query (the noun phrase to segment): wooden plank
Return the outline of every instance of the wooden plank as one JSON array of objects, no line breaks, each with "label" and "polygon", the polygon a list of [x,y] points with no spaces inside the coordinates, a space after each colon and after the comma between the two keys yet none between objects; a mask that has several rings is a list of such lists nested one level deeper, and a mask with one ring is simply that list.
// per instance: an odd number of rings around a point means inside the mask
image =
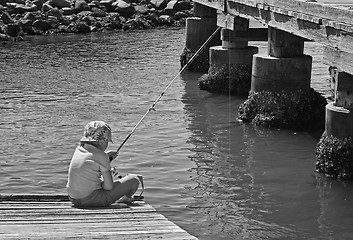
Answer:
[{"label": "wooden plank", "polygon": [[58,202],[62,201],[65,202],[69,201],[68,196],[65,194],[0,194],[0,202],[7,201],[14,201],[18,202],[23,201],[28,202],[41,201],[41,202],[45,201],[54,202],[52,201]]},{"label": "wooden plank", "polygon": [[6,230],[10,230],[0,234],[0,239],[52,239],[75,238],[79,236],[82,238],[91,239],[93,238],[98,239],[108,238],[115,239],[121,239],[121,236],[123,236],[127,239],[157,239],[155,238],[164,239],[170,239],[170,235],[174,235],[174,238],[179,239],[196,239],[191,236],[179,231],[180,227],[176,229],[171,227],[163,226],[159,228],[154,225],[152,230],[145,227],[139,228],[133,228],[129,229],[113,227],[110,231],[107,231],[107,226],[103,226],[99,224],[95,225],[93,224],[89,226],[84,225],[82,226],[78,224],[74,226],[74,229],[67,229],[67,225],[63,226],[59,225],[56,225],[56,228],[48,228],[41,226],[40,230],[34,229],[30,226],[28,227],[18,226],[21,227],[20,233],[18,227],[14,226],[7,226]]},{"label": "wooden plank", "polygon": [[[324,18],[318,16],[310,15],[310,14],[287,9],[282,9],[278,7],[271,6],[267,6],[266,3],[246,0],[241,0],[237,1],[227,1],[227,8],[229,14],[246,18],[252,18],[267,24],[272,27],[277,28],[307,39],[313,41],[321,42],[327,45],[336,46],[335,42],[338,42],[342,31],[348,33],[353,33],[353,25],[337,21],[337,18],[332,19],[328,19],[328,15]],[[336,33],[332,34],[333,31],[327,28],[336,29]],[[254,8],[254,2],[257,8]],[[331,43],[332,40],[335,41]]]},{"label": "wooden plank", "polygon": [[267,41],[268,39],[268,29],[266,28],[250,28],[246,31],[240,31],[236,32],[236,35],[235,39],[241,41]]},{"label": "wooden plank", "polygon": [[[236,37],[231,40],[235,41],[237,40],[240,41],[267,41],[267,28],[250,28],[245,31],[237,31],[236,33]],[[232,16],[229,14],[225,14],[222,12],[218,11],[217,14],[217,25],[224,28],[231,30],[235,29],[236,22],[234,21],[237,21],[234,16]]]},{"label": "wooden plank", "polygon": [[[120,218],[108,216],[104,217],[95,217],[89,216],[89,220],[85,214],[85,216],[77,217],[73,220],[73,216],[62,217],[58,218],[59,217],[52,218],[48,216],[46,217],[36,217],[36,219],[19,217],[15,218],[4,218],[0,221],[2,225],[14,224],[20,224],[24,225],[33,224],[47,224],[70,223],[78,223],[76,222],[85,223],[94,223],[98,220],[106,222],[113,222],[119,220],[123,220],[128,222],[126,223],[130,225],[132,224],[144,222],[149,224],[150,221],[162,222],[166,220],[165,217],[158,216],[138,217],[133,218],[129,217],[118,217]],[[122,222],[121,225],[125,225]]]},{"label": "wooden plank", "polygon": [[65,238],[96,239],[96,238],[113,239],[198,239],[192,236],[162,215],[156,212],[154,208],[142,201],[136,202],[136,205],[128,206],[125,204],[115,204],[109,207],[103,208],[74,208],[70,202],[63,196],[56,197],[52,196],[44,197],[39,195],[23,196],[4,196],[0,195],[0,239],[42,239],[55,238],[61,239]]},{"label": "wooden plank", "polygon": [[349,52],[353,53],[353,34],[345,34],[333,35],[333,34],[328,38],[331,43],[335,42],[335,44],[329,44],[333,47],[340,50],[345,52]]},{"label": "wooden plank", "polygon": [[267,10],[259,9],[256,7],[252,7],[250,6],[237,3],[238,2],[227,1],[226,4],[227,13],[232,14],[230,15],[238,16],[244,18],[250,19],[252,18],[259,21],[266,22],[266,20],[262,14],[262,13],[266,13],[270,11]]},{"label": "wooden plank", "polygon": [[[332,27],[329,27],[312,22],[310,22],[298,19],[295,17],[287,16],[259,9],[256,11],[247,11],[243,8],[239,8],[235,7],[229,7],[231,14],[255,19],[265,23],[269,26],[280,29],[309,40],[318,42],[328,46],[337,47],[344,51],[351,52],[353,49],[353,38],[351,33],[346,33]],[[246,13],[251,14],[246,16]],[[326,23],[327,20],[323,21]],[[234,10],[235,12],[231,12]],[[340,28],[342,28],[342,24]]]},{"label": "wooden plank", "polygon": [[324,63],[329,65],[330,66],[334,66],[338,68],[342,71],[347,73],[353,75],[353,54],[351,53],[345,52],[336,48],[328,47],[330,46],[325,46],[324,49],[323,57],[323,61]]},{"label": "wooden plank", "polygon": [[339,22],[345,23],[353,26],[353,11],[349,11],[345,9],[338,8],[328,5],[314,2],[310,2],[293,0],[227,0],[230,2],[235,2],[251,6],[255,4],[259,4],[266,5],[270,7],[274,7],[305,14],[314,16],[325,19],[330,19]]},{"label": "wooden plank", "polygon": [[234,30],[234,16],[229,15],[231,14],[226,14],[222,11],[217,11],[217,26],[231,30]]},{"label": "wooden plank", "polygon": [[224,11],[226,10],[225,7],[225,0],[194,0],[193,2],[199,3],[209,7],[214,8],[218,10]]},{"label": "wooden plank", "polygon": [[[326,31],[324,28],[320,28],[320,25],[318,24],[301,20],[294,16],[289,16],[265,10],[255,8],[249,9],[241,5],[234,2],[228,2],[228,12],[233,15],[248,18],[252,18],[267,24],[269,26],[274,27],[301,37],[312,41],[317,40],[321,41],[326,39]],[[319,36],[318,34],[319,29]]]}]

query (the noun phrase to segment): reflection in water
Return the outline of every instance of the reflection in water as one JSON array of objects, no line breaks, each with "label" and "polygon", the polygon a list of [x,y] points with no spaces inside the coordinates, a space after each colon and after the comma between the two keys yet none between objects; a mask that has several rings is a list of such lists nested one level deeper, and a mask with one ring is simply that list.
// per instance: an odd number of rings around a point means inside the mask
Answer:
[{"label": "reflection in water", "polygon": [[318,203],[320,206],[320,213],[317,219],[318,226],[318,230],[321,236],[326,236],[326,239],[353,239],[353,234],[351,230],[353,219],[352,209],[353,195],[352,193],[353,189],[353,184],[349,182],[341,182],[330,179],[321,174],[316,174],[316,186],[318,190],[319,199]]},{"label": "reflection in water", "polygon": [[[352,206],[340,202],[351,202],[351,197],[343,199],[341,195],[334,199],[330,199],[333,205],[337,204],[344,207],[332,207],[333,211],[328,213],[327,206],[327,186],[322,186],[320,177],[332,184],[332,180],[329,180],[314,172],[316,139],[312,138],[309,133],[256,127],[236,120],[238,106],[245,100],[241,98],[220,96],[198,90],[197,84],[198,74],[188,73],[181,76],[185,83],[185,92],[182,98],[185,113],[188,117],[188,129],[192,132],[188,140],[191,145],[189,158],[195,163],[195,167],[190,170],[196,175],[192,180],[195,184],[188,187],[194,196],[192,201],[186,206],[196,212],[200,219],[196,222],[203,230],[202,234],[196,230],[198,235],[203,239],[317,239],[334,239],[338,236],[345,239],[352,234],[350,226],[353,222],[350,216],[345,216],[344,211],[353,210]],[[343,209],[337,214],[345,220],[338,221],[343,225],[336,225],[336,209]],[[334,194],[341,189],[335,185]],[[345,191],[351,191],[353,186],[349,186]]]},{"label": "reflection in water", "polygon": [[[309,133],[270,129],[255,128],[248,124],[236,121],[238,105],[245,99],[211,94],[197,89],[197,79],[201,75],[187,72],[175,82],[153,111],[144,121],[113,163],[122,174],[135,172],[144,175],[146,186],[145,197],[146,201],[171,220],[201,239],[351,239],[353,222],[352,184],[334,181],[314,172],[316,140]],[[33,36],[17,45],[3,47],[0,62],[0,131],[3,139],[0,143],[0,163],[3,171],[0,177],[0,193],[64,193],[68,167],[73,149],[82,133],[82,128],[89,120],[103,119],[112,125],[114,142],[110,149],[115,149],[179,70],[179,55],[184,46],[184,29],[157,29],[140,32],[124,32],[61,36]],[[307,50],[314,54],[313,77],[312,85],[321,92],[328,94],[325,81],[327,69],[319,65],[321,48],[306,42]]]},{"label": "reflection in water", "polygon": [[213,232],[217,232],[217,238],[231,239],[240,238],[263,239],[290,235],[291,231],[274,223],[266,223],[261,215],[269,213],[265,206],[258,207],[259,202],[266,202],[266,194],[262,191],[261,186],[255,184],[252,171],[254,146],[254,141],[249,135],[247,125],[240,123],[236,120],[237,109],[243,99],[231,97],[222,97],[204,92],[198,91],[196,82],[197,74],[189,74],[183,76],[185,83],[185,93],[182,99],[186,113],[189,117],[189,123],[188,128],[192,133],[188,141],[192,144],[190,159],[195,162],[196,167],[191,170],[198,175],[193,180],[196,184],[192,190],[195,194],[194,199],[188,206],[199,214],[208,216],[203,223],[203,229],[209,229],[202,234],[205,239],[214,239]]}]

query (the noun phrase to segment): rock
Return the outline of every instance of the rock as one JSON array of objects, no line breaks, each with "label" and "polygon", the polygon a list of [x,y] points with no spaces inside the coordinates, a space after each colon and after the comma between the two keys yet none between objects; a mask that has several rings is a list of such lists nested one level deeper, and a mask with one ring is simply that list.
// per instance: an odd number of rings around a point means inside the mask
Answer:
[{"label": "rock", "polygon": [[84,11],[90,11],[90,7],[88,5],[86,1],[82,0],[76,0],[74,6],[73,10],[74,10],[75,13],[78,13]]},{"label": "rock", "polygon": [[5,42],[9,40],[10,40],[10,36],[6,35],[7,34],[0,33],[0,41]]},{"label": "rock", "polygon": [[7,7],[4,6],[0,4],[0,13],[6,12],[7,11]]},{"label": "rock", "polygon": [[47,2],[43,4],[41,10],[43,11],[41,12],[46,12],[54,8]]},{"label": "rock", "polygon": [[151,0],[151,2],[150,2],[157,10],[161,10],[165,8],[166,6],[167,8],[168,0]]},{"label": "rock", "polygon": [[96,5],[96,6],[100,8],[104,6],[101,4],[100,4],[99,0],[92,0],[91,3]]},{"label": "rock", "polygon": [[149,23],[144,17],[140,15],[141,16],[137,16],[135,19],[136,22],[138,26],[138,29],[150,29],[152,27]]},{"label": "rock", "polygon": [[121,29],[123,26],[122,22],[120,18],[120,15],[117,13],[109,13],[108,15],[109,27],[113,29]]},{"label": "rock", "polygon": [[34,0],[32,3],[38,7],[40,7],[47,1],[45,0]]},{"label": "rock", "polygon": [[32,22],[40,18],[41,17],[41,13],[37,11],[38,12],[30,12],[26,13],[22,19],[23,20],[31,20]]},{"label": "rock", "polygon": [[68,7],[65,7],[61,9],[64,16],[65,15],[70,15],[74,14],[74,10],[73,9]]},{"label": "rock", "polygon": [[177,11],[174,9],[177,3],[177,0],[173,0],[171,1],[167,4],[167,5],[164,10],[164,14],[169,15],[174,15]]},{"label": "rock", "polygon": [[129,3],[123,0],[119,0],[113,3],[112,4],[112,8],[114,8],[114,10],[120,14],[127,15],[133,15],[136,11],[134,7]]},{"label": "rock", "polygon": [[6,5],[8,1],[9,0],[0,0],[0,5],[5,6],[6,6]]},{"label": "rock", "polygon": [[47,21],[41,20],[43,19],[37,19],[39,20],[35,20],[33,23],[33,27],[39,30],[44,32],[48,30],[50,27],[50,26]]},{"label": "rock", "polygon": [[70,24],[78,19],[77,15],[68,15],[70,16],[66,16],[62,17],[65,18],[61,21],[66,22],[68,22],[64,25],[70,25]]},{"label": "rock", "polygon": [[53,8],[51,9],[48,11],[47,11],[46,15],[48,16],[52,16],[59,20],[63,19],[63,15],[61,11],[57,8]]},{"label": "rock", "polygon": [[49,24],[49,29],[47,30],[52,29],[53,29],[57,28],[60,24],[59,20],[55,17],[53,16],[49,16],[47,20],[48,26]]},{"label": "rock", "polygon": [[90,11],[83,11],[79,13],[78,12],[77,17],[81,19],[85,17],[93,15],[92,14],[92,12]]},{"label": "rock", "polygon": [[113,9],[112,4],[117,0],[102,0],[101,2],[100,0],[100,5],[103,6],[104,6],[104,7],[106,11],[106,12],[110,12],[114,11],[114,7]]},{"label": "rock", "polygon": [[158,18],[160,19],[160,23],[163,25],[170,26],[172,26],[174,21],[169,15],[162,15]]},{"label": "rock", "polygon": [[104,0],[100,1],[100,4],[106,7],[110,7],[115,0]]},{"label": "rock", "polygon": [[18,37],[20,35],[21,27],[17,24],[8,24],[7,27],[7,34],[12,37]]},{"label": "rock", "polygon": [[161,25],[159,20],[159,16],[154,12],[151,13],[147,15],[146,14],[146,19],[150,22],[151,26],[159,26]]},{"label": "rock", "polygon": [[18,23],[21,28],[25,33],[29,34],[33,32],[33,30],[32,26],[33,22],[32,20],[23,19],[18,22]]},{"label": "rock", "polygon": [[147,29],[151,28],[151,26],[147,20],[141,15],[139,16],[137,16],[133,19],[128,20],[124,25],[123,29],[126,31],[127,30],[143,29]]},{"label": "rock", "polygon": [[189,2],[185,1],[181,1],[173,0],[168,3],[166,8],[164,9],[164,13],[171,16],[178,12],[184,11],[186,10],[190,10],[192,7]]},{"label": "rock", "polygon": [[98,7],[99,9],[99,7],[95,2],[92,2],[88,3],[88,5],[92,11],[93,6],[94,7]]},{"label": "rock", "polygon": [[34,4],[29,4],[31,5],[26,5],[25,8],[26,12],[34,12],[38,10],[38,7]]},{"label": "rock", "polygon": [[184,19],[192,15],[190,14],[189,14],[183,11],[181,11],[174,14],[174,19],[177,20]]},{"label": "rock", "polygon": [[37,11],[37,6],[35,5],[26,6],[26,5],[15,3],[7,3],[7,7],[8,5],[10,10],[11,9],[12,10],[11,13],[16,14],[24,14],[26,12],[30,12]]},{"label": "rock", "polygon": [[91,28],[88,26],[86,22],[78,22],[76,26],[76,29],[78,33],[89,33],[91,32]]},{"label": "rock", "polygon": [[8,35],[6,31],[10,31],[12,35],[18,35],[10,39],[22,37],[20,34],[24,33],[28,35],[39,34],[72,33],[87,33],[95,31],[102,31],[114,29],[122,29],[126,30],[133,29],[147,29],[153,27],[165,25],[168,26],[176,25],[181,26],[185,24],[185,19],[193,11],[189,10],[192,5],[190,0],[87,0],[0,0],[0,32]]},{"label": "rock", "polygon": [[25,0],[10,0],[7,2],[10,2],[24,5],[26,4]]},{"label": "rock", "polygon": [[176,5],[177,5],[175,10],[178,12],[179,11],[191,10],[193,7],[192,3],[190,2],[192,1],[186,0],[181,0],[183,1],[179,1]]},{"label": "rock", "polygon": [[14,23],[14,22],[13,18],[8,14],[10,13],[4,12],[1,16],[0,18],[3,22],[5,24],[9,24]]},{"label": "rock", "polygon": [[136,8],[135,9],[137,13],[144,14],[146,14],[151,11],[150,10],[146,5],[138,5],[134,7]]},{"label": "rock", "polygon": [[95,17],[106,17],[106,13],[105,11],[101,9],[96,7],[92,7],[91,12],[92,10],[92,16]]},{"label": "rock", "polygon": [[67,26],[71,23],[71,22],[68,17],[64,16],[63,17],[61,20],[61,24]]},{"label": "rock", "polygon": [[61,9],[65,7],[70,7],[71,5],[71,3],[69,1],[65,0],[50,0],[49,2],[52,7],[53,5],[54,9],[55,7],[59,9]]},{"label": "rock", "polygon": [[85,16],[79,19],[83,22],[84,22],[89,26],[91,26],[95,20],[94,17],[93,17],[89,15]]}]

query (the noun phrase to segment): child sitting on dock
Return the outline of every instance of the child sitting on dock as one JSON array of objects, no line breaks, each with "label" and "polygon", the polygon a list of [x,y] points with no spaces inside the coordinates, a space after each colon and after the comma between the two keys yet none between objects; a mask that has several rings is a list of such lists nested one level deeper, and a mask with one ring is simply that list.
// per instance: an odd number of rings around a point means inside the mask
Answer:
[{"label": "child sitting on dock", "polygon": [[139,179],[137,175],[131,174],[118,180],[114,181],[111,171],[110,161],[116,157],[118,153],[114,151],[105,152],[108,146],[108,142],[112,142],[111,135],[111,129],[108,124],[102,121],[92,121],[85,126],[84,131],[84,136],[81,138],[80,143],[76,148],[71,161],[68,173],[67,191],[71,202],[77,207],[105,207],[110,205],[117,201],[129,204],[133,202],[132,195],[137,191],[139,184]]}]

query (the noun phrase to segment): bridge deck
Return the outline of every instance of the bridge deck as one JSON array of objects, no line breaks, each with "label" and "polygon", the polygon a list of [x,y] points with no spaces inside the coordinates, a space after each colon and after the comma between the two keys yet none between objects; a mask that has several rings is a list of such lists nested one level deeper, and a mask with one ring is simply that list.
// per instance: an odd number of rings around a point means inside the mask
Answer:
[{"label": "bridge deck", "polygon": [[156,212],[154,208],[142,201],[136,202],[136,205],[127,207],[125,204],[116,204],[107,208],[91,209],[80,209],[72,207],[66,196],[59,195],[55,196],[32,195],[30,196],[0,196],[0,239],[48,239],[52,238],[59,239],[67,238],[98,239],[169,239],[196,239],[175,224],[169,221],[162,215]]},{"label": "bridge deck", "polygon": [[193,0],[195,2],[218,10],[217,25],[223,27],[233,30],[232,28],[234,21],[233,17],[235,16],[257,21],[268,26],[285,31],[310,41],[318,42],[324,46],[324,51],[323,62],[328,65],[337,67],[347,73],[353,75],[353,2],[349,0],[318,0],[317,2],[310,0]]}]

